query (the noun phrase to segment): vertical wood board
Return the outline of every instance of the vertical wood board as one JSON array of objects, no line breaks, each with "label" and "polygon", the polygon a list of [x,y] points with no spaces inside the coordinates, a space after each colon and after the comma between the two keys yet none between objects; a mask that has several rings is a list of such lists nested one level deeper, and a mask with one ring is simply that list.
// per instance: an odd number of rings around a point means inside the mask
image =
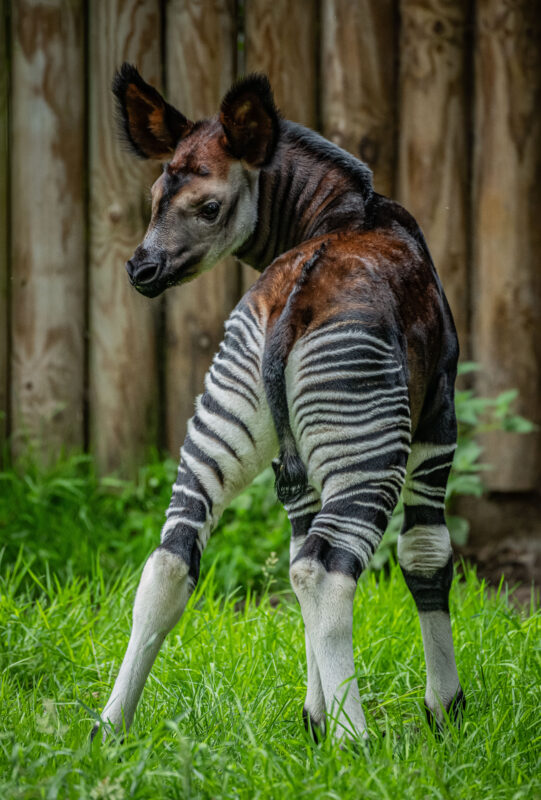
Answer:
[{"label": "vertical wood board", "polygon": [[156,353],[156,321],[160,303],[143,297],[129,283],[124,265],[143,238],[149,213],[149,189],[160,168],[155,163],[142,161],[127,152],[120,140],[114,118],[114,106],[111,84],[114,73],[123,61],[135,63],[145,79],[154,85],[160,85],[160,11],[154,0],[94,0],[90,5],[90,257],[90,424],[91,445],[102,473],[118,468],[128,475],[144,460],[150,445],[156,445],[158,379]]},{"label": "vertical wood board", "polygon": [[[176,455],[185,435],[187,420],[193,415],[195,396],[203,391],[203,379],[223,335],[224,321],[238,299],[239,285],[239,268],[235,259],[229,258],[192,282],[169,290],[166,295],[166,438],[168,450]],[[235,79],[236,53],[236,27],[235,4],[232,0],[202,0],[196,4],[189,0],[173,0],[167,4],[167,98],[189,118],[196,120],[216,114],[222,97]]]},{"label": "vertical wood board", "polygon": [[12,4],[12,180],[11,184],[12,302],[11,402],[14,452],[17,456],[28,439],[36,443],[43,460],[55,459],[60,448],[82,447],[83,441],[83,417],[84,223],[83,105],[84,95],[83,4],[72,0],[22,0]]},{"label": "vertical wood board", "polygon": [[8,428],[9,389],[8,348],[9,329],[8,314],[8,297],[9,263],[8,242],[9,220],[8,212],[9,202],[8,194],[9,188],[9,137],[8,114],[9,81],[10,69],[8,49],[8,31],[7,0],[0,0],[0,464],[3,445],[5,441]]},{"label": "vertical wood board", "polygon": [[396,0],[381,0],[377,3],[367,0],[352,3],[348,0],[323,0],[321,34],[321,76],[322,126],[324,135],[368,164],[374,173],[374,185],[378,192],[392,197],[395,162],[397,45]]},{"label": "vertical wood board", "polygon": [[270,80],[277,104],[285,117],[313,128],[318,127],[317,88],[318,57],[317,44],[317,21],[318,3],[314,0],[292,3],[287,0],[248,0],[245,5],[245,60],[246,74],[256,71],[266,73]]},{"label": "vertical wood board", "polygon": [[[514,387],[520,391],[518,410],[537,423],[541,423],[541,321],[540,316],[541,286],[541,104],[541,18],[538,5],[527,0],[479,0],[477,7],[475,140],[474,157],[474,262],[475,266],[474,321],[474,357],[484,369],[477,384],[480,394],[491,396]],[[540,434],[498,434],[486,435],[484,459],[496,467],[484,476],[489,488],[505,491],[539,489]]]},{"label": "vertical wood board", "polygon": [[445,0],[401,0],[402,33],[401,42],[399,153],[397,194],[399,199],[416,218],[423,230],[450,304],[457,327],[462,355],[468,353],[468,308],[469,304],[468,267],[469,177],[471,171],[468,150],[468,86],[470,78],[466,73],[466,31],[468,1],[462,0],[450,3]]},{"label": "vertical wood board", "polygon": [[[315,129],[319,127],[318,110],[318,15],[319,3],[315,0],[292,3],[287,0],[249,0],[245,4],[245,73],[263,72],[269,77],[277,105],[284,117]],[[242,283],[244,292],[257,280],[258,272],[245,264],[242,269]]]}]

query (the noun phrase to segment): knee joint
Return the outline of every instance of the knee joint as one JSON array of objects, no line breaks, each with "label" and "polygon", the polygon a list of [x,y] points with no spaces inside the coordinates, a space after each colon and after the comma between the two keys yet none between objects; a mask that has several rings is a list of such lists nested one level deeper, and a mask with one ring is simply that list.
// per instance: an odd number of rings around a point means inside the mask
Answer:
[{"label": "knee joint", "polygon": [[137,591],[133,610],[134,624],[140,624],[146,629],[150,624],[150,630],[154,633],[160,632],[165,635],[173,627],[184,608],[192,588],[189,582],[189,567],[183,559],[161,546],[150,555],[145,565]]},{"label": "knee joint", "polygon": [[161,580],[168,583],[183,582],[189,573],[190,568],[183,557],[178,555],[161,545],[150,556],[149,561],[156,576]]},{"label": "knee joint", "polygon": [[325,573],[325,569],[321,563],[314,559],[300,558],[292,563],[290,570],[290,577],[291,583],[296,594],[310,592],[316,588],[323,578]]},{"label": "knee joint", "polygon": [[452,553],[448,528],[444,525],[429,526],[425,525],[415,525],[400,534],[397,547],[398,560],[403,570],[419,575],[432,576],[437,570],[446,565]]},{"label": "knee joint", "polygon": [[177,529],[167,535],[155,552],[156,553],[160,552],[167,553],[176,560],[178,570],[186,568],[186,573],[194,587],[197,582],[199,577],[201,553],[201,547],[195,532]]}]

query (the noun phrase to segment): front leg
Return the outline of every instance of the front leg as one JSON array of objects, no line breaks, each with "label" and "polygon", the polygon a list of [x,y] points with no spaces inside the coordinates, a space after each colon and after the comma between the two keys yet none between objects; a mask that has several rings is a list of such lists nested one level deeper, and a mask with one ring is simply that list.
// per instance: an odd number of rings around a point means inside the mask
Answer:
[{"label": "front leg", "polygon": [[264,326],[249,309],[238,308],[232,315],[226,327],[226,336],[206,378],[204,394],[198,399],[194,417],[189,422],[187,435],[181,451],[181,461],[166,520],[161,533],[161,543],[146,562],[135,599],[132,630],[127,650],[112,692],[102,715],[105,724],[103,738],[111,730],[119,732],[130,727],[138,701],[153,663],[167,634],[178,621],[198,580],[201,554],[224,509],[238,493],[248,485],[271,460],[277,450],[277,442],[261,378],[261,357],[264,341]]}]

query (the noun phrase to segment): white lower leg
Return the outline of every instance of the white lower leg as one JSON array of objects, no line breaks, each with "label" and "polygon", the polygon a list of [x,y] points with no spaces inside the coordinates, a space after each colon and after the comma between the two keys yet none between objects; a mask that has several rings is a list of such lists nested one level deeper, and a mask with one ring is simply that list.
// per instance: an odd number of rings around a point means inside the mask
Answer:
[{"label": "white lower leg", "polygon": [[338,573],[328,573],[317,560],[303,559],[294,563],[291,568],[291,581],[300,603],[307,633],[316,661],[331,729],[337,738],[352,737],[366,734],[366,723],[361,704],[354,668],[352,638],[352,621],[353,599],[357,583],[351,577]]},{"label": "white lower leg", "polygon": [[311,722],[316,725],[320,725],[324,723],[325,711],[325,700],[318,667],[314,653],[307,632],[305,638],[307,665],[307,689],[304,707],[305,712],[309,715]]},{"label": "white lower leg", "polygon": [[[448,528],[442,525],[416,525],[400,535],[398,543],[398,559],[417,606],[419,614],[427,672],[427,682],[425,700],[427,707],[439,722],[443,720],[442,707],[447,709],[459,688],[459,679],[455,659],[450,618],[448,610],[448,597],[452,574],[450,562],[452,552]],[[449,573],[443,576],[441,571],[448,569]]]},{"label": "white lower leg", "polygon": [[[158,548],[149,558],[145,565],[135,598],[132,630],[127,650],[110,697],[102,714],[102,719],[107,722],[117,731],[130,727],[139,698],[151,668],[165,637],[181,616],[189,596],[188,566],[183,560],[164,549]],[[108,734],[104,729],[103,738]]]},{"label": "white lower leg", "polygon": [[455,659],[451,625],[449,614],[444,611],[419,612],[427,672],[427,680],[425,700],[427,706],[439,721],[443,721],[443,714],[442,707],[448,709],[459,688],[459,679]]}]

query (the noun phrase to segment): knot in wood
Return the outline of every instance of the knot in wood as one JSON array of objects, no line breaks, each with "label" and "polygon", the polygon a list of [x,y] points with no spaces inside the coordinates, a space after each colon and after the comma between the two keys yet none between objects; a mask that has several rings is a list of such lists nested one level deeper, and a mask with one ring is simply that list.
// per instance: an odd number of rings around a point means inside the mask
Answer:
[{"label": "knot in wood", "polygon": [[121,205],[117,203],[114,203],[109,206],[108,210],[108,214],[110,221],[114,223],[118,223],[122,216],[122,209]]}]

